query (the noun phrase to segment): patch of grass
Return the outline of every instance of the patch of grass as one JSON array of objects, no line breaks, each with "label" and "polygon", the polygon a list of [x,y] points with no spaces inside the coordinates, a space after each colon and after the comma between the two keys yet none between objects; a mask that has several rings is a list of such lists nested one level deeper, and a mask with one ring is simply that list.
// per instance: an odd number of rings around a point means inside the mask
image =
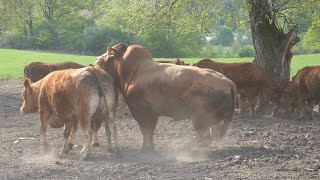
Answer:
[{"label": "patch of grass", "polygon": [[[30,63],[35,61],[46,62],[52,62],[73,61],[85,65],[94,64],[96,57],[94,56],[81,56],[65,54],[60,54],[40,52],[20,50],[6,49],[0,49],[0,78],[6,78],[19,79],[23,78],[23,72],[24,66]],[[306,55],[295,55],[292,60],[291,67],[291,77],[296,74],[298,70],[305,66],[311,66],[320,65],[320,54],[308,54]],[[209,58],[221,62],[241,62],[245,61],[247,62],[251,62],[253,58]],[[193,64],[204,58],[180,58],[187,63]],[[155,60],[174,60],[175,58],[166,59],[162,58],[155,58]]]},{"label": "patch of grass", "polygon": [[91,64],[95,63],[95,58],[97,57],[91,56],[81,56],[65,54],[60,54],[50,53],[31,51],[20,50],[6,49],[0,49],[0,78],[9,78],[18,79],[23,78],[23,74],[24,66],[32,62],[38,61],[43,62],[53,62],[72,61],[85,65]]}]

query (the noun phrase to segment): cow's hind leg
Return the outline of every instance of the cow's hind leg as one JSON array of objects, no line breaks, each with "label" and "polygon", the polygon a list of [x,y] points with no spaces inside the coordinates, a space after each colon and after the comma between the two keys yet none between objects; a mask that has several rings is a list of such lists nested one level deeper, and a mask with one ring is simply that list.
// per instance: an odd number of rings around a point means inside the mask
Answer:
[{"label": "cow's hind leg", "polygon": [[[119,154],[120,152],[120,150],[118,142],[118,135],[117,128],[114,117],[112,116],[108,116],[110,117],[106,118],[105,127],[107,137],[108,145],[108,151],[111,152],[115,151],[116,154]],[[114,142],[114,146],[115,148],[113,151],[112,145],[112,141],[111,137],[113,137]]]},{"label": "cow's hind leg", "polygon": [[98,132],[101,126],[102,120],[98,118],[102,118],[102,116],[97,116],[93,115],[96,116],[93,119],[91,127],[92,127],[93,135],[93,141],[92,146],[95,147],[99,147],[100,145],[98,137]]},{"label": "cow's hind leg", "polygon": [[64,138],[64,143],[62,147],[62,149],[61,149],[59,154],[62,155],[62,154],[66,154],[68,153],[70,149],[69,142],[69,138],[72,127],[72,123],[71,125],[68,121],[64,126],[63,134]]},{"label": "cow's hind leg", "polygon": [[80,126],[82,129],[85,137],[85,141],[84,146],[81,152],[82,156],[81,155],[81,160],[87,160],[89,158],[91,149],[92,134],[91,123],[91,118],[88,117],[88,115],[83,115],[82,118],[78,118],[80,119]]},{"label": "cow's hind leg", "polygon": [[74,144],[73,144],[76,132],[77,132],[77,121],[74,121],[72,126],[68,142],[69,144],[69,149],[71,150],[73,148]]}]

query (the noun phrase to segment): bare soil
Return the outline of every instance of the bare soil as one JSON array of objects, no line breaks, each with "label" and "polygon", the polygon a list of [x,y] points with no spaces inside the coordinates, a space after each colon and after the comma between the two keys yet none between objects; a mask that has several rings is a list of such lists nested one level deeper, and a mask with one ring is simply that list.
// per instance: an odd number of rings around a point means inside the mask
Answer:
[{"label": "bare soil", "polygon": [[118,158],[113,154],[107,152],[105,132],[103,128],[99,131],[101,146],[93,148],[91,158],[87,161],[80,161],[80,152],[83,140],[83,135],[80,129],[77,133],[76,145],[69,154],[62,157],[56,156],[63,142],[62,128],[58,129],[48,128],[47,136],[50,145],[53,149],[50,154],[42,155],[39,140],[39,113],[24,115],[19,112],[22,101],[21,92],[23,84],[22,80],[11,80],[1,79],[0,84],[0,129],[1,133],[0,148],[0,179],[120,179],[201,179],[205,180],[218,179],[320,179],[320,119],[302,121],[290,119],[280,119],[264,117],[252,119],[235,117],[229,127],[226,135],[221,141],[213,142],[210,148],[185,148],[184,146],[195,136],[195,132],[190,121],[170,122],[169,118],[161,117],[155,132],[155,141],[156,147],[153,153],[143,153],[139,151],[142,144],[142,135],[136,122],[132,117],[126,105],[121,101],[117,111],[116,119],[118,127],[122,157]]}]

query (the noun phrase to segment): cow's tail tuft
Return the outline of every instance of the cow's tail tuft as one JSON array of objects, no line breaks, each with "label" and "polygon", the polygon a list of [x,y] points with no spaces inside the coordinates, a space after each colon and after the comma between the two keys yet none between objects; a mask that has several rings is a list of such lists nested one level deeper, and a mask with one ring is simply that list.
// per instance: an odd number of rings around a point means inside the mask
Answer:
[{"label": "cow's tail tuft", "polygon": [[230,89],[231,93],[231,98],[233,103],[232,108],[234,111],[236,107],[236,103],[237,91],[235,87],[231,87]]}]

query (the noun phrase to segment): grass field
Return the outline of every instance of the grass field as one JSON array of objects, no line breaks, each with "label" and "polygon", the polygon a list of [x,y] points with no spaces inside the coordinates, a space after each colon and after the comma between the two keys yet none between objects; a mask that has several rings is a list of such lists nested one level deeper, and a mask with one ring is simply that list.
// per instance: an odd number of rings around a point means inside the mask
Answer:
[{"label": "grass field", "polygon": [[[38,61],[46,62],[50,62],[73,61],[85,65],[94,64],[96,57],[94,56],[82,56],[63,54],[48,53],[40,52],[19,50],[7,49],[0,49],[0,79],[5,78],[9,78],[18,79],[23,78],[23,70],[25,65],[31,62]],[[310,54],[308,55],[297,55],[293,57],[291,68],[291,77],[300,69],[305,66],[309,66],[320,65],[320,54]],[[252,61],[253,58],[214,58],[214,60],[225,62],[233,62]],[[203,58],[182,58],[186,62],[192,64]],[[157,60],[163,59],[158,57]]]}]

